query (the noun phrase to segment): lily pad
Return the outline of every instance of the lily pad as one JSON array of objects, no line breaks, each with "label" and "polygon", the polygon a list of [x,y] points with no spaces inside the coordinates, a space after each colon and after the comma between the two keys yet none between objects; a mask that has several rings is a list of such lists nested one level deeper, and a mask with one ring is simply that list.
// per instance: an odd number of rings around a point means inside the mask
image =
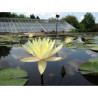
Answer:
[{"label": "lily pad", "polygon": [[85,44],[85,46],[91,47],[95,45],[93,44]]},{"label": "lily pad", "polygon": [[56,40],[55,44],[59,45],[60,44],[64,45],[63,44],[65,43],[58,40]]},{"label": "lily pad", "polygon": [[87,61],[91,62],[98,62],[98,58],[92,58]]},{"label": "lily pad", "polygon": [[65,44],[65,46],[69,48],[76,49],[77,47],[75,45],[71,44]]},{"label": "lily pad", "polygon": [[19,69],[14,69],[10,68],[12,69],[1,69],[0,72],[0,85],[5,86],[5,85],[10,86],[8,85],[12,86],[11,85],[17,86],[20,85],[20,86],[24,85],[27,81],[29,79],[26,79],[22,78],[28,76],[26,71]]},{"label": "lily pad", "polygon": [[80,64],[79,70],[81,73],[85,75],[85,74],[90,75],[98,75],[98,63],[96,62],[89,62],[85,63],[81,65]]},{"label": "lily pad", "polygon": [[69,48],[76,49],[89,49],[89,47],[82,43],[74,43],[70,44],[66,44],[65,46]]},{"label": "lily pad", "polygon": [[98,45],[96,45],[90,48],[92,50],[98,51]]},{"label": "lily pad", "polygon": [[82,46],[77,47],[77,49],[90,49],[87,47],[82,45]]}]

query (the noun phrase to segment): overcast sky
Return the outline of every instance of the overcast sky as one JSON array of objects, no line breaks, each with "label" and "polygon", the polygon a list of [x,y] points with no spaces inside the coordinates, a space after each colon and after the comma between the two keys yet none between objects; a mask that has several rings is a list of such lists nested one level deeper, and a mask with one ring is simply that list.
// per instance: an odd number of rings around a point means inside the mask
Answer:
[{"label": "overcast sky", "polygon": [[[85,12],[17,12],[17,14],[24,14],[29,17],[31,13],[32,14],[35,14],[33,15],[38,16],[42,19],[48,19],[52,17],[55,18],[55,15],[58,14],[60,15],[60,18],[64,17],[68,15],[72,15],[76,16],[79,22],[83,19],[85,14],[87,13]],[[98,22],[98,12],[91,12],[95,18],[97,20],[95,20],[97,24]]]},{"label": "overcast sky", "polygon": [[19,14],[23,13],[24,14],[27,16],[30,16],[30,14],[33,14],[40,17],[42,19],[48,19],[52,17],[55,17],[56,14],[59,14],[60,15],[60,19],[61,18],[67,15],[73,15],[77,17],[79,21],[80,22],[83,18],[85,13],[88,12],[94,12],[92,13],[96,19],[97,24],[98,22],[98,0],[2,0],[0,3],[1,3],[0,7],[0,11],[2,12],[6,11],[4,12],[17,12]]}]

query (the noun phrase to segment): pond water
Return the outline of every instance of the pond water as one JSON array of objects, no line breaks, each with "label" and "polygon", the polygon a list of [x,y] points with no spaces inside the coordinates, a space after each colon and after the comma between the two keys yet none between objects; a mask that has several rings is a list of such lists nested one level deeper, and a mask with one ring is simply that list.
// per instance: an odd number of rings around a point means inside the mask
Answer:
[{"label": "pond water", "polygon": [[[88,61],[88,59],[98,57],[98,52],[97,52],[90,50],[72,49],[65,46],[63,46],[63,47],[59,52],[55,54],[55,56],[59,57],[63,57],[66,58],[60,61],[50,62],[47,63],[47,66],[43,75],[42,76],[39,74],[38,67],[38,63],[36,62],[30,62],[32,63],[26,62],[22,62],[21,63],[20,58],[28,57],[31,56],[28,52],[24,50],[24,48],[20,46],[16,47],[14,47],[0,46],[0,68],[19,68],[25,70],[28,74],[28,80],[25,85],[25,86],[30,85],[98,85],[98,77],[82,75],[78,70],[79,66],[84,63]],[[63,71],[65,67],[65,71],[62,72],[62,69]],[[54,46],[57,47],[57,45]]]}]

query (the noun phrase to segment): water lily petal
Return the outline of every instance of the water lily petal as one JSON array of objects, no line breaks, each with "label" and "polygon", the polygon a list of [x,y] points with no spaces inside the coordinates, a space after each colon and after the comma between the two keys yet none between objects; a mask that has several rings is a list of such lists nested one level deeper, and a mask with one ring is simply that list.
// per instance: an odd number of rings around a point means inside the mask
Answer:
[{"label": "water lily petal", "polygon": [[46,61],[57,61],[65,58],[59,57],[49,57],[51,58],[47,58]]},{"label": "water lily petal", "polygon": [[33,55],[33,53],[32,49],[25,45],[22,45],[25,50],[29,52],[29,53]]},{"label": "water lily petal", "polygon": [[34,62],[39,61],[39,58],[33,57],[29,57],[25,58],[21,58],[20,61],[25,62]]},{"label": "water lily petal", "polygon": [[59,45],[59,46],[50,52],[49,57],[53,55],[59,51],[62,47],[64,45]]},{"label": "water lily petal", "polygon": [[48,55],[52,52],[51,51],[53,48],[55,44],[55,39],[54,41],[50,40],[48,47],[48,49],[44,57],[46,58],[50,56]]},{"label": "water lily petal", "polygon": [[38,69],[41,75],[42,75],[45,70],[47,62],[44,60],[40,60],[38,63]]},{"label": "water lily petal", "polygon": [[[39,46],[38,41],[36,44],[35,42],[31,43],[28,39],[28,44],[31,49],[32,49],[33,53],[34,56],[39,58],[40,56]],[[36,39],[36,41],[37,41],[37,40]]]}]

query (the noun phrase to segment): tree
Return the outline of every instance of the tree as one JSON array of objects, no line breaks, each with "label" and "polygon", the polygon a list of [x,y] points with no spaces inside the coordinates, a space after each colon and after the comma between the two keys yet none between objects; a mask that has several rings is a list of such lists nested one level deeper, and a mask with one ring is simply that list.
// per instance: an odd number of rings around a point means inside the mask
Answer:
[{"label": "tree", "polygon": [[4,17],[8,18],[11,17],[11,12],[0,12],[0,17]]},{"label": "tree", "polygon": [[85,25],[84,24],[80,22],[79,25],[80,30],[81,29],[85,29]]},{"label": "tree", "polygon": [[40,19],[38,15],[36,18],[36,19]]},{"label": "tree", "polygon": [[31,14],[30,17],[31,19],[35,19],[35,18],[34,14]]},{"label": "tree", "polygon": [[0,12],[0,17],[11,18],[28,18],[23,14],[17,15],[16,13],[6,12]]},{"label": "tree", "polygon": [[84,19],[80,22],[84,24],[85,28],[86,29],[90,29],[94,27],[95,25],[95,18],[92,14],[92,13],[87,12],[84,16]]},{"label": "tree", "polygon": [[67,16],[62,18],[61,20],[64,20],[76,28],[79,28],[79,23],[77,19],[77,17],[71,15],[67,15]]},{"label": "tree", "polygon": [[96,25],[92,27],[91,30],[93,32],[98,32],[98,24],[94,24]]},{"label": "tree", "polygon": [[56,22],[56,18],[51,17],[51,18],[48,19],[50,20],[55,20]]},{"label": "tree", "polygon": [[18,18],[18,15],[16,13],[12,13],[11,16],[11,18]]},{"label": "tree", "polygon": [[23,14],[21,14],[17,17],[20,18],[25,18],[27,17]]}]

